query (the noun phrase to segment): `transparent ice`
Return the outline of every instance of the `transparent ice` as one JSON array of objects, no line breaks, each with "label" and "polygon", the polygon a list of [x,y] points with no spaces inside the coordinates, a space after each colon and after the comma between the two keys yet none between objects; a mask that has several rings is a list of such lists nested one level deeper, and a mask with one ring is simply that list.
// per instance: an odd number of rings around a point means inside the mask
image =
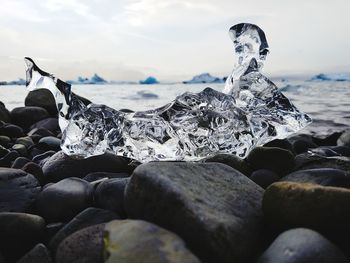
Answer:
[{"label": "transparent ice", "polygon": [[44,88],[49,89],[55,97],[59,115],[59,122],[62,133],[61,149],[68,155],[84,158],[102,154],[107,151],[111,151],[120,156],[128,157],[141,162],[168,160],[195,161],[217,153],[231,153],[243,158],[247,156],[251,149],[274,139],[282,139],[308,125],[311,121],[310,117],[298,110],[278,89],[273,83],[260,72],[268,51],[268,45],[264,33],[258,26],[251,24],[239,24],[230,28],[229,33],[233,42],[237,59],[233,72],[227,79],[223,93],[207,88],[199,93],[185,93],[179,96],[172,102],[160,108],[147,111],[127,113],[116,110],[104,105],[90,104],[86,107],[71,91],[71,86],[38,68],[31,58],[25,58],[27,69],[27,86],[29,90]]}]

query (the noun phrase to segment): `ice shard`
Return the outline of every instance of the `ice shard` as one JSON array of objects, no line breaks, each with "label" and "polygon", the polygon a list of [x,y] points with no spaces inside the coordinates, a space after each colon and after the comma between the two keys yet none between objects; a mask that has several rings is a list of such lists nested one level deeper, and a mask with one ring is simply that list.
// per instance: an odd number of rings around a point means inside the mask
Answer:
[{"label": "ice shard", "polygon": [[278,89],[273,83],[260,72],[268,51],[268,46],[264,32],[258,26],[251,24],[239,24],[232,27],[229,32],[234,44],[237,59],[235,67],[232,73],[228,78],[223,93],[207,88],[199,93],[185,93],[179,96],[172,102],[158,109],[129,113],[122,112],[104,105],[90,104],[86,107],[71,91],[71,86],[38,68],[31,58],[25,58],[27,69],[27,86],[29,90],[44,88],[49,89],[55,97],[59,115],[59,122],[62,133],[61,149],[68,155],[84,158],[102,154],[107,151],[111,151],[120,156],[124,156],[142,162],[169,160],[188,161],[196,161],[208,156],[218,153],[231,153],[243,158],[247,155],[252,148],[277,138],[282,139],[304,127],[311,122],[310,117],[298,110]]}]

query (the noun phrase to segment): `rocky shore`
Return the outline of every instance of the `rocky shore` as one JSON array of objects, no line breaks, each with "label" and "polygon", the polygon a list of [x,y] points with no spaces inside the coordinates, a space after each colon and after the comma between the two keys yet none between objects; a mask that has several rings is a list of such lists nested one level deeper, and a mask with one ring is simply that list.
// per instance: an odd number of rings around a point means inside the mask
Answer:
[{"label": "rocky shore", "polygon": [[74,159],[67,156],[60,150],[60,132],[54,100],[47,90],[37,90],[29,93],[25,100],[25,106],[8,111],[0,101],[0,263],[18,262],[23,263],[107,262],[156,263],[234,262],[281,263],[349,263],[350,253],[350,130],[337,131],[325,137],[315,135],[297,134],[285,140],[276,140],[254,149],[245,160],[226,154],[219,154],[196,163],[184,162],[153,162],[141,165],[130,160],[109,153],[87,159]]}]

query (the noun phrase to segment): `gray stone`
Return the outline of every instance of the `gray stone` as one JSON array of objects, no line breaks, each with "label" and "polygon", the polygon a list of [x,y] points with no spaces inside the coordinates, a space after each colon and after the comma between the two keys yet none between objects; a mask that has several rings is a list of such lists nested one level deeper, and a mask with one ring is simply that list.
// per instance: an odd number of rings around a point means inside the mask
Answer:
[{"label": "gray stone", "polygon": [[39,121],[48,117],[49,117],[49,114],[44,108],[31,106],[32,107],[18,107],[12,110],[10,114],[11,114],[11,119],[14,124],[18,125],[24,129],[28,129],[31,125]]},{"label": "gray stone", "polygon": [[114,179],[109,179],[102,182],[98,185],[95,191],[95,200],[96,206],[105,209],[110,210],[116,212],[119,216],[125,217],[124,200],[124,191],[126,186],[129,181],[129,178],[112,178]]},{"label": "gray stone", "polygon": [[29,92],[26,97],[25,100],[25,106],[36,106],[41,107],[45,109],[52,115],[56,115],[57,113],[57,109],[54,97],[50,91],[46,89],[37,89],[39,90],[34,90]]},{"label": "gray stone", "polygon": [[278,236],[266,251],[262,254],[257,263],[331,263],[348,263],[349,261],[341,251],[329,241],[321,235],[313,230],[302,228],[298,228],[284,232]]},{"label": "gray stone", "polygon": [[246,161],[234,155],[230,154],[218,154],[204,159],[203,161],[206,162],[213,162],[225,164],[237,170],[247,176],[249,176],[251,173],[252,172],[250,167]]},{"label": "gray stone", "polygon": [[0,168],[0,212],[26,212],[30,210],[35,200],[41,189],[41,188],[37,180],[34,176],[23,171],[18,169],[6,168]]},{"label": "gray stone", "polygon": [[93,187],[87,182],[79,178],[72,177],[60,181],[44,188],[37,198],[36,203],[36,207],[39,215],[43,217],[49,222],[57,222],[70,220],[72,218],[78,213],[88,207],[92,204],[93,196]]},{"label": "gray stone", "polygon": [[262,206],[265,217],[272,225],[284,227],[308,227],[313,229],[317,229],[323,232],[328,231],[350,231],[350,189],[335,187],[322,186],[314,184],[287,182],[277,182],[268,187],[264,194]]},{"label": "gray stone", "polygon": [[4,254],[5,258],[10,262],[14,261],[20,257],[29,250],[36,244],[40,241],[44,234],[45,226],[45,222],[43,218],[39,216],[30,214],[20,213],[0,212],[0,245],[1,249]]},{"label": "gray stone", "polygon": [[346,146],[350,147],[350,131],[346,131],[342,133],[342,134],[337,141],[337,145],[340,146]]},{"label": "gray stone", "polygon": [[331,168],[317,168],[311,169],[301,170],[294,172],[280,179],[280,181],[284,181],[304,183],[310,183],[317,184],[325,186],[334,186],[341,187],[350,188],[350,176],[343,170]]},{"label": "gray stone", "polygon": [[156,162],[141,165],[135,170],[125,191],[125,208],[129,217],[148,221],[154,223],[179,235],[193,252],[204,262],[246,262],[252,259],[260,245],[260,238],[262,223],[261,202],[263,191],[260,187],[238,171],[226,165],[215,163],[198,164],[194,163],[179,163]]},{"label": "gray stone", "polygon": [[39,243],[31,250],[22,257],[17,263],[52,263],[52,259],[51,258],[50,253],[44,244]]},{"label": "gray stone", "polygon": [[275,172],[280,175],[286,174],[294,168],[295,163],[294,159],[294,155],[289,151],[281,148],[273,147],[256,147],[251,151],[247,157],[247,161],[254,170],[263,169],[267,169]]},{"label": "gray stone", "polygon": [[87,208],[76,216],[68,223],[58,231],[55,235],[50,241],[49,246],[52,251],[56,251],[57,248],[62,241],[67,237],[75,232],[79,230],[90,226],[108,222],[119,218],[119,216],[113,212],[102,209],[96,208]]},{"label": "gray stone", "polygon": [[57,249],[55,259],[55,263],[103,263],[104,232],[105,224],[101,224],[97,225],[94,225],[80,230],[76,232],[69,236],[61,242]]},{"label": "gray stone", "polygon": [[105,230],[105,247],[106,263],[125,262],[150,263],[198,263],[200,262],[186,247],[184,242],[176,235],[151,223],[139,220],[116,220],[106,224]]},{"label": "gray stone", "polygon": [[275,182],[279,180],[280,178],[276,173],[270,170],[264,169],[261,169],[254,171],[249,178],[254,182],[260,186],[264,189],[265,189],[270,185]]},{"label": "gray stone", "polygon": [[133,167],[129,165],[130,160],[108,153],[102,155],[96,156],[86,159],[75,159],[65,155],[61,150],[49,158],[43,166],[43,170],[44,174],[48,181],[52,182],[56,182],[62,179],[69,177],[77,177],[81,178],[92,172],[125,172],[130,173],[133,169]]}]

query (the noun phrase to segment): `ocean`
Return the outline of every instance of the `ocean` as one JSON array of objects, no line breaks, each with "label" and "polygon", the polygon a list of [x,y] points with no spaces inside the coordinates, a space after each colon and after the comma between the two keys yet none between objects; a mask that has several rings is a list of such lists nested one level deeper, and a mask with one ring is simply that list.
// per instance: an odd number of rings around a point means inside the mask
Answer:
[{"label": "ocean", "polygon": [[[274,82],[288,98],[301,110],[309,114],[314,122],[302,131],[306,133],[329,134],[333,132],[345,130],[350,128],[350,81],[345,81],[341,82],[337,81],[286,81],[284,82]],[[208,87],[221,91],[225,84],[158,84],[156,85],[72,85],[72,91],[98,104],[105,104],[115,109],[130,109],[135,111],[144,110],[160,107],[172,101],[177,96],[185,92],[199,92]],[[0,99],[6,106],[10,110],[16,107],[24,106],[24,102],[27,92],[25,86],[0,86]]]}]

